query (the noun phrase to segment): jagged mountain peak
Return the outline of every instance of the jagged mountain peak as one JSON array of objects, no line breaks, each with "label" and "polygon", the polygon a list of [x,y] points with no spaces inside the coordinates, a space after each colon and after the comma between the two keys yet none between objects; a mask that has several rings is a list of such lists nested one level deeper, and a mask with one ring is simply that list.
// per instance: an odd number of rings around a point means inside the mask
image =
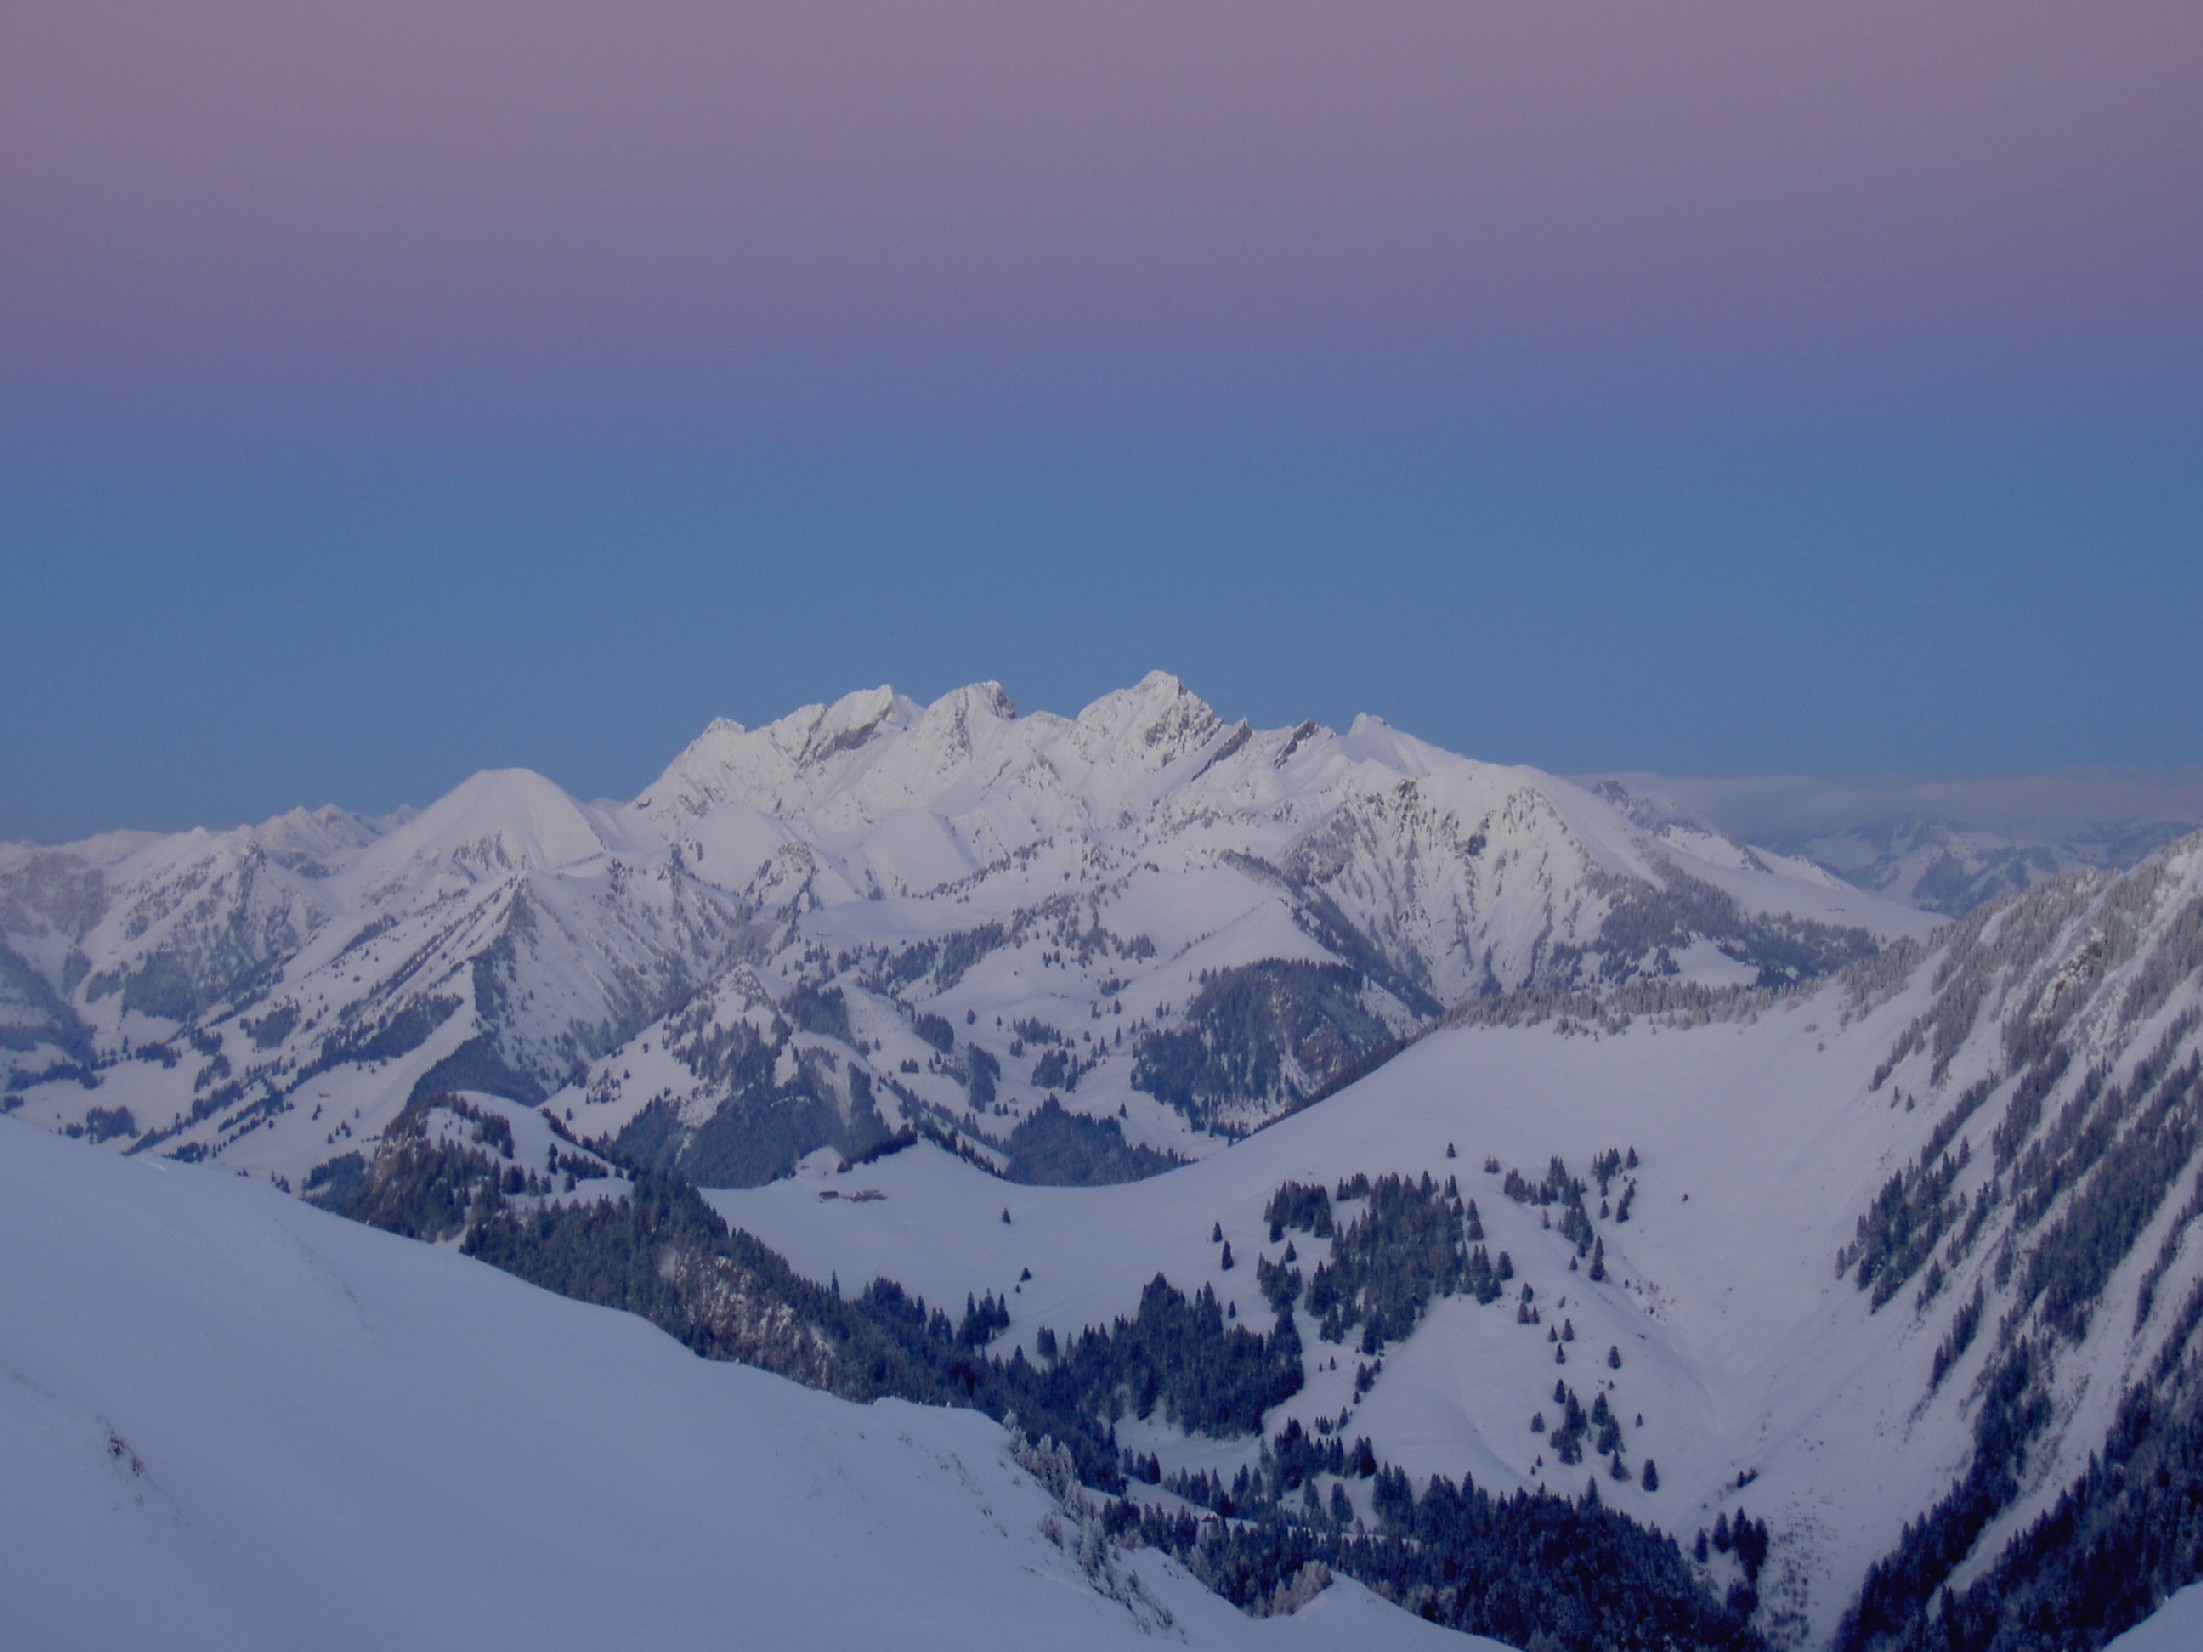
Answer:
[{"label": "jagged mountain peak", "polygon": [[1206,742],[1224,728],[1216,712],[1179,678],[1159,670],[1150,672],[1132,687],[1101,696],[1080,711],[1074,721],[1082,753],[1101,766],[1126,766],[1151,772],[1164,768]]},{"label": "jagged mountain peak", "polygon": [[272,858],[310,875],[324,875],[382,835],[388,826],[330,803],[318,809],[295,808],[249,829],[250,840]]},{"label": "jagged mountain peak", "polygon": [[909,726],[920,710],[913,701],[886,685],[852,692],[827,705],[807,707],[769,724],[763,732],[798,761],[807,764],[822,762],[844,752],[857,750],[879,737],[896,733]]},{"label": "jagged mountain peak", "polygon": [[922,720],[927,709],[885,684],[845,695],[834,702],[806,705],[754,730],[730,719],[715,719],[636,801],[634,807],[664,830],[708,813],[715,805],[731,802],[774,816],[814,809],[826,796]]},{"label": "jagged mountain peak", "polygon": [[711,725],[637,800],[636,808],[667,831],[731,802],[773,817],[828,814],[849,828],[906,808],[956,811],[970,806],[980,790],[1041,763],[1058,773],[1090,776],[1155,774],[1214,739],[1225,728],[1217,714],[1174,677],[1155,671],[1131,688],[1103,695],[1070,720],[1047,714],[1022,718],[1002,684],[988,680],[960,687],[923,706],[885,686],[798,710],[754,731],[724,720]]},{"label": "jagged mountain peak", "polygon": [[1609,777],[1599,781],[1590,788],[1592,794],[1607,803],[1638,827],[1649,832],[1656,832],[1665,827],[1679,824],[1701,830],[1710,830],[1703,821],[1668,796],[1633,791],[1617,779]]},{"label": "jagged mountain peak", "polygon": [[988,681],[953,689],[921,709],[905,737],[907,744],[936,752],[935,762],[951,765],[969,756],[1001,726],[1020,721],[1017,709],[1001,683]]},{"label": "jagged mountain peak", "polygon": [[[1132,686],[1100,697],[1069,719],[1046,713],[1021,718],[995,682],[955,690],[923,708],[883,687],[796,712],[759,731],[715,723],[640,798],[634,809],[660,837],[694,846],[694,865],[722,886],[766,899],[838,900],[873,893],[924,893],[1049,843],[1091,854],[1236,851],[1274,860],[1341,810],[1361,815],[1380,797],[1423,814],[1454,856],[1479,835],[1504,843],[1503,859],[1528,857],[1565,885],[1591,874],[1669,885],[1679,857],[1688,877],[1711,874],[1752,912],[1789,910],[1802,891],[1810,917],[1904,934],[1919,927],[1810,868],[1769,862],[1694,821],[1526,768],[1472,762],[1364,714],[1342,735],[1313,722],[1267,732],[1224,720],[1177,676],[1153,671]],[[1502,981],[1530,972],[1538,925],[1525,911],[1504,948],[1517,962],[1494,961]],[[1447,976],[1461,989],[1483,973],[1459,964]],[[1433,868],[1400,872],[1430,891]]]},{"label": "jagged mountain peak", "polygon": [[1011,697],[1000,682],[988,679],[948,691],[924,709],[930,715],[957,716],[981,715],[999,720],[1013,720],[1020,716]]}]

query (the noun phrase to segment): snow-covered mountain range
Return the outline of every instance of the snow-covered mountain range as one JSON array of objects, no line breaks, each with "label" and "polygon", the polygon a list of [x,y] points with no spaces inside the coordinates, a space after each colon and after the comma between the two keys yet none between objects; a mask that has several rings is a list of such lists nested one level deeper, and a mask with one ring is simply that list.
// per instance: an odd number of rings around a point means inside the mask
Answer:
[{"label": "snow-covered mountain range", "polygon": [[2082,867],[2123,870],[2196,829],[2190,824],[2152,823],[2094,827],[2060,836],[2019,838],[1932,815],[1914,814],[1785,841],[1786,850],[1822,866],[1856,886],[1950,917],[1959,917],[1996,898],[2026,889],[2049,877]]},{"label": "snow-covered mountain range", "polygon": [[[211,1160],[523,1265],[563,1198],[622,1204],[669,1169],[837,1302],[873,1278],[969,1311],[955,1344],[1056,1373],[1084,1328],[1139,1325],[1161,1281],[1235,1325],[1295,1322],[1265,1353],[1292,1366],[1248,1420],[1157,1391],[1064,1387],[1106,1411],[1134,1499],[1165,1517],[1220,1506],[1307,1533],[1400,1529],[1400,1488],[1464,1473],[1485,1491],[1600,1501],[1694,1549],[1701,1578],[1776,1646],[2081,1645],[2073,1555],[2117,1556],[2126,1597],[2090,1621],[2128,1623],[2193,1575],[2177,1491],[2203,1438],[2203,835],[2171,843],[2127,870],[2061,869],[1949,922],[1720,834],[1656,799],[1453,758],[1365,718],[1345,732],[1229,725],[1173,680],[1155,676],[1072,717],[1020,716],[988,685],[921,707],[881,689],[751,730],[716,723],[631,805],[579,805],[535,775],[485,775],[404,820],[295,815],[240,833],[121,839],[0,854],[8,1109],[136,1156]],[[677,1310],[736,1342],[761,1309],[704,1294]],[[1320,1448],[1351,1436],[1403,1480],[1324,1467]],[[2044,1639],[1968,1637],[1969,1614],[1999,1611]],[[660,1277],[695,1272],[669,1244]]]},{"label": "snow-covered mountain range", "polygon": [[484,773],[408,819],[294,813],[255,828],[0,851],[0,1023],[9,1099],[33,1118],[299,1181],[377,1134],[422,1087],[470,1087],[551,1104],[709,1182],[765,1181],[820,1146],[853,1153],[908,1128],[953,1131],[988,1161],[1053,1175],[1146,1152],[1193,1156],[1292,1107],[1466,997],[1651,978],[1712,983],[1804,980],[1932,926],[1932,919],[1628,797],[1451,756],[1365,718],[1348,731],[1227,724],[1176,680],[1157,674],[1070,717],[1016,715],[999,687],[980,684],[921,707],[882,688],[752,729],[714,723],[631,805],[582,805],[529,772]]}]

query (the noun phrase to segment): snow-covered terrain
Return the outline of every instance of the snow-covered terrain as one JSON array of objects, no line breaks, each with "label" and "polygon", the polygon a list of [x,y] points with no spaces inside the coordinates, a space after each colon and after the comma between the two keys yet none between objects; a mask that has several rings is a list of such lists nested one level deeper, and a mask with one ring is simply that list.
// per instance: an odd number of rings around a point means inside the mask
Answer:
[{"label": "snow-covered terrain", "polygon": [[[1693,1544],[1748,1515],[1772,1531],[1754,1622],[1777,1645],[1826,1645],[1909,1528],[1968,1485],[1962,1536],[1931,1575],[1962,1591],[2106,1449],[2123,1397],[2167,1381],[2203,1314],[2203,836],[2123,870],[2068,869],[1949,923],[1861,892],[1812,862],[1740,845],[1656,799],[1453,758],[1364,718],[1346,732],[1230,726],[1173,680],[1155,676],[1070,718],[1016,715],[990,684],[921,707],[881,689],[751,730],[717,723],[632,805],[578,805],[535,775],[482,775],[414,817],[292,816],[249,831],[0,851],[0,1050],[15,1115],[138,1156],[204,1160],[341,1202],[388,1142],[507,1138],[495,1165],[522,1210],[629,1196],[630,1181],[590,1155],[677,1172],[820,1285],[889,1279],[945,1309],[991,1293],[1009,1315],[996,1349],[1045,1366],[1053,1340],[1136,1313],[1157,1274],[1263,1330],[1281,1299],[1300,1309],[1301,1385],[1251,1436],[1190,1431],[1150,1405],[1116,1417],[1119,1446],[1173,1478],[1254,1468],[1290,1424],[1314,1438],[1367,1437],[1390,1466],[1602,1501]],[[1356,1223],[1375,1223],[1386,1175],[1441,1223],[1460,1222],[1459,1274],[1386,1318],[1338,1307]],[[1332,1474],[1322,1489],[1377,1526],[1370,1479]],[[1697,1563],[1717,1594],[1745,1570],[1720,1542]],[[1980,1481],[1988,1439],[2011,1461],[2011,1483]],[[1286,1184],[1324,1205],[1321,1221],[1287,1216]]]},{"label": "snow-covered terrain", "polygon": [[[2123,878],[2081,873],[1988,914],[1928,952],[1904,952],[1816,990],[1663,1014],[1554,1016],[1526,1025],[1461,1024],[1432,1034],[1358,1084],[1197,1164],[1132,1186],[1011,1188],[928,1144],[859,1168],[711,1195],[717,1207],[820,1279],[890,1276],[938,1301],[991,1290],[1012,1304],[1012,1339],[1127,1315],[1155,1272],[1264,1316],[1254,1267],[1281,1254],[1264,1207],[1286,1181],[1331,1184],[1356,1172],[1454,1176],[1543,1309],[1541,1325],[1463,1296],[1440,1301],[1357,1400],[1357,1349],[1312,1344],[1308,1386],[1269,1422],[1335,1416],[1415,1473],[1471,1471],[1481,1485],[1580,1490],[1586,1468],[1561,1469],[1531,1417],[1553,1413],[1554,1380],[1611,1396],[1636,1479],[1601,1488],[1608,1501],[1686,1537],[1742,1506],[1778,1533],[1764,1593],[1770,1626],[1816,1641],[1831,1634],[1865,1570],[1967,1465],[1985,1370],[2051,1311],[2028,1291],[2031,1253],[2058,1265],[2096,1207],[2144,1196],[2104,1143],[2161,1144],[2142,1221],[2091,1288],[2086,1340],[2055,1362],[2054,1419],[2022,1495],[1983,1538],[1983,1557],[2058,1494],[2099,1446],[2123,1389],[2147,1371],[2203,1269],[2191,1168],[2203,1139],[2151,1117],[2136,1067],[2191,1080],[2203,986],[2203,838]],[[1576,1243],[1502,1190],[1508,1170],[1535,1181],[1557,1153],[1579,1178],[1609,1148],[1637,1155],[1592,1217],[1608,1278],[1593,1285]],[[1862,1222],[1895,1175],[1918,1206],[1924,1162],[1958,1167],[1922,1222],[1933,1230],[1887,1301],[1858,1283]],[[1137,1438],[1170,1468],[1249,1462],[1255,1446],[1175,1437],[1159,1427]],[[1936,1360],[1979,1284],[1975,1335],[1937,1379]],[[2077,1130],[2098,1117],[2095,1158],[2075,1162]],[[2203,1098],[2165,1098],[2166,1120],[2191,1119]],[[1326,1248],[1296,1232],[1304,1269]],[[1644,1459],[1659,1464],[1660,1489],[1644,1489]],[[1608,1214],[1634,1182],[1626,1223]]]},{"label": "snow-covered terrain", "polygon": [[2177,1593],[2150,1617],[2109,1643],[2106,1652],[2191,1652],[2203,1643],[2203,1585],[2192,1585]]},{"label": "snow-covered terrain", "polygon": [[1072,1115],[1108,1122],[1105,1156],[1138,1146],[1191,1157],[1300,1103],[1391,1042],[1475,993],[1651,978],[1714,982],[1804,979],[1933,921],[1608,789],[1595,793],[1535,771],[1468,762],[1363,718],[1346,732],[1233,725],[1160,673],[1078,714],[1018,716],[994,684],[959,690],[924,708],[881,688],[756,729],[715,723],[632,805],[582,805],[525,771],[480,774],[415,816],[375,822],[327,809],[233,831],[0,850],[0,1053],[9,1099],[32,1118],[143,1151],[204,1156],[292,1183],[367,1143],[422,1089],[471,1087],[541,1102],[713,1183],[766,1181],[814,1146],[856,1151],[905,1127],[954,1132],[990,1163],[1061,1160],[1013,1132],[1052,1096]]},{"label": "snow-covered terrain", "polygon": [[1464,1644],[1340,1580],[1292,1617],[1246,1619],[1154,1554],[1111,1558],[1126,1604],[1099,1591],[1059,1533],[1069,1520],[985,1417],[889,1402],[857,1407],[740,1366],[702,1362],[636,1319],[552,1297],[460,1257],[352,1225],[222,1172],[111,1158],[0,1120],[0,1461],[0,1643],[18,1652],[114,1649],[434,1648],[1151,1646],[1412,1648]]}]

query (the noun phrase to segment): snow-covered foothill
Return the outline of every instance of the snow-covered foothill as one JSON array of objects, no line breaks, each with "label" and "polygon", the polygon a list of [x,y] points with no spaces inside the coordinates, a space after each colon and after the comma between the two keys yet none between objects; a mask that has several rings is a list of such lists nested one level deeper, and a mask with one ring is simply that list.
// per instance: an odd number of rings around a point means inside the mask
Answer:
[{"label": "snow-covered foothill", "polygon": [[989,1419],[892,1402],[856,1407],[747,1368],[701,1361],[637,1319],[556,1299],[463,1258],[342,1222],[223,1171],[127,1162],[0,1120],[0,1445],[9,1491],[0,1502],[0,1643],[27,1652],[143,1646],[204,1649],[756,1646],[967,1648],[975,1645],[1422,1648],[1463,1643],[1340,1581],[1291,1618],[1247,1619],[1150,1553],[1115,1557],[1116,1572],[1141,1578],[1137,1609],[1100,1594],[1048,1525],[1060,1512]]}]

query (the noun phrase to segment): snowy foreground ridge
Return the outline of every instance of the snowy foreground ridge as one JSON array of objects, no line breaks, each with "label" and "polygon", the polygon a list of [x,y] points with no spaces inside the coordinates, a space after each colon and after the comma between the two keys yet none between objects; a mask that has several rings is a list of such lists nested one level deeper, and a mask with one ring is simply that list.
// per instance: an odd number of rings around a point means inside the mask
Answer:
[{"label": "snowy foreground ridge", "polygon": [[0,1120],[0,1463],[0,1642],[17,1652],[454,1648],[971,1648],[979,1646],[1407,1649],[1464,1645],[1341,1580],[1293,1617],[1246,1619],[1154,1554],[1127,1557],[1147,1597],[1138,1611],[1102,1595],[1044,1526],[1063,1515],[986,1418],[889,1402],[853,1406],[744,1367],[701,1361],[633,1317],[563,1301],[459,1257],[347,1223],[220,1172],[115,1160]]}]

